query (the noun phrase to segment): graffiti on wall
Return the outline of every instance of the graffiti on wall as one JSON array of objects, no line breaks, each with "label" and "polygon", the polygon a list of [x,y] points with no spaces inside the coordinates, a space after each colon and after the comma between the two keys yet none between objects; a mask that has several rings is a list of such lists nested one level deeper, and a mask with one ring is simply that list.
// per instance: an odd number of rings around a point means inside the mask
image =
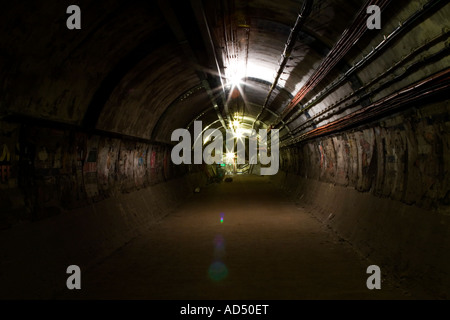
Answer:
[{"label": "graffiti on wall", "polygon": [[289,160],[283,162],[283,170],[298,174],[303,177],[344,186],[350,186],[360,191],[371,192],[376,195],[402,201],[411,204],[418,204],[427,206],[438,201],[447,201],[449,194],[448,187],[450,176],[445,174],[448,168],[450,161],[445,161],[448,157],[449,144],[448,135],[442,134],[444,126],[417,119],[407,120],[400,118],[392,120],[389,125],[363,129],[305,142],[301,145],[283,149],[283,157]]},{"label": "graffiti on wall", "polygon": [[107,197],[115,194],[115,189],[117,178],[118,180],[117,173],[118,173],[117,164],[120,147],[120,140],[116,139],[105,138],[101,138],[99,144],[98,156],[97,163],[97,176],[99,192],[104,196]]},{"label": "graffiti on wall", "polygon": [[99,194],[98,190],[97,177],[97,163],[99,136],[93,136],[88,139],[87,143],[85,161],[84,159],[83,172],[84,186],[86,194],[88,198],[95,199]]},{"label": "graffiti on wall", "polygon": [[18,139],[18,135],[19,127],[1,123],[0,124],[0,188],[12,188],[17,187],[18,169],[18,163],[20,159],[20,144]]},{"label": "graffiti on wall", "polygon": [[147,159],[148,145],[141,143],[137,143],[135,148],[134,155],[134,165],[133,163],[134,171],[134,182],[136,189],[142,187],[146,185],[147,163]]},{"label": "graffiti on wall", "polygon": [[[7,144],[5,143],[1,146],[0,144],[0,179],[1,183],[8,183],[11,177],[11,153]],[[16,147],[17,148],[19,148],[18,143]],[[16,160],[20,160],[18,158],[18,156]]]},{"label": "graffiti on wall", "polygon": [[18,187],[23,198],[23,206],[30,207],[24,211],[30,212],[30,219],[41,219],[58,213],[65,209],[70,209],[84,206],[93,201],[98,201],[118,194],[122,192],[128,192],[161,182],[174,176],[173,169],[168,160],[169,148],[164,146],[106,137],[92,136],[82,132],[38,127],[34,126],[12,126],[6,125],[0,126],[0,188],[7,189]]}]

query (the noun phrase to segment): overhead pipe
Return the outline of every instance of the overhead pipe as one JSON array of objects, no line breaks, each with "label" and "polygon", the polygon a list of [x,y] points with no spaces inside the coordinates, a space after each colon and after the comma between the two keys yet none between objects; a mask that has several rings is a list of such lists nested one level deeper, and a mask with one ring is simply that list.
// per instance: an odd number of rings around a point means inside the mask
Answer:
[{"label": "overhead pipe", "polygon": [[445,94],[450,88],[450,67],[444,70],[430,76],[379,100],[372,104],[344,117],[339,119],[294,138],[283,146],[287,146],[309,139],[331,134],[340,131],[375,120],[376,118],[395,111],[413,102],[417,102],[421,99],[429,98],[438,94]]},{"label": "overhead pipe", "polygon": [[408,66],[403,68],[405,70],[394,78],[388,81],[383,83],[375,89],[354,100],[349,104],[345,103],[345,107],[336,108],[351,99],[381,79],[385,78],[405,62],[404,61],[409,59],[425,49],[432,43],[439,38],[448,37],[449,32],[445,30],[442,34],[416,49],[396,63],[386,71],[377,76],[349,95],[326,108],[312,117],[308,119],[300,125],[295,128],[292,132],[294,135],[308,127],[310,127],[319,121],[321,116],[327,113],[326,117],[328,118],[343,111],[359,104],[362,100],[367,98],[375,93],[380,91],[391,84],[399,81],[422,65],[426,65],[427,63],[448,55],[449,47],[449,42],[445,43],[444,48],[436,53],[431,54]]},{"label": "overhead pipe", "polygon": [[281,113],[280,117],[275,121],[274,126],[278,125],[303,98],[320,82],[324,79],[327,75],[359,40],[367,30],[366,22],[367,18],[366,8],[370,5],[377,5],[381,11],[387,6],[390,0],[368,0],[362,7],[351,24],[343,33],[340,38],[329,52],[320,65],[302,88],[297,93],[293,99],[292,99]]},{"label": "overhead pipe", "polygon": [[[204,10],[203,6],[199,0],[201,12],[201,18],[203,18],[203,22],[204,22],[211,48],[213,53],[214,59],[218,73],[219,79],[221,84],[222,92],[221,97],[222,103],[224,107],[225,116],[226,116],[229,122],[231,122],[231,120],[225,100],[225,86],[223,82],[223,78],[218,58],[215,49],[214,44],[209,26],[209,23]],[[218,117],[223,127],[226,131],[227,127],[222,116],[222,115],[218,116]],[[219,111],[217,104],[213,104],[214,108]]]},{"label": "overhead pipe", "polygon": [[273,91],[276,87],[278,83],[280,77],[283,72],[294,47],[296,40],[305,21],[310,14],[312,9],[313,0],[305,0],[301,10],[297,17],[296,21],[293,27],[286,43],[285,48],[281,56],[281,62],[278,71],[274,80],[270,88],[267,96],[265,100],[262,108],[260,112],[255,119],[253,123],[252,128],[254,128],[254,125],[268,105],[269,100]]},{"label": "overhead pipe", "polygon": [[[165,19],[169,25],[178,42],[182,48],[183,51],[189,59],[195,65],[199,64],[197,57],[194,52],[188,40],[178,19],[176,14],[170,6],[168,2],[162,0],[158,0],[158,4],[162,12]],[[204,87],[213,107],[216,111],[217,116],[225,130],[226,126],[221,113],[218,107],[216,102],[215,97],[211,89],[210,84],[205,73],[200,71],[195,71],[200,80],[203,87]],[[157,133],[153,129],[152,136],[153,136]],[[207,30],[209,35],[209,28],[208,30]],[[216,58],[216,64],[218,63]],[[160,117],[159,121],[162,119]],[[220,75],[220,69],[219,72]]]},{"label": "overhead pipe", "polygon": [[[233,0],[229,0],[227,1],[221,0],[223,37],[225,42],[224,48],[225,54],[225,59],[230,67],[235,61],[238,66],[238,61],[245,61],[245,69],[247,71],[249,50],[249,30],[250,26],[246,24],[237,24],[232,12],[236,12]],[[245,113],[246,102],[244,98],[240,104],[241,100],[235,101],[236,105],[236,113],[243,117]],[[241,93],[243,98],[245,95],[244,90],[245,90],[245,86],[237,88]],[[231,108],[227,105],[228,112],[230,113],[232,120],[236,120],[232,113]],[[230,104],[230,98],[227,98],[226,102]],[[248,78],[246,73],[244,78],[242,79]],[[231,95],[232,91],[228,93]],[[241,31],[245,29],[245,32]]]},{"label": "overhead pipe", "polygon": [[432,0],[427,3],[420,9],[415,12],[407,19],[399,24],[389,35],[385,36],[383,40],[365,56],[359,61],[353,65],[350,69],[345,72],[345,74],[326,88],[318,95],[303,105],[301,109],[300,109],[285,122],[285,124],[291,123],[310,108],[318,103],[332,91],[338,87],[357,71],[367,64],[367,62],[373,58],[379,53],[385,49],[404,31],[409,29],[416,20],[420,19],[425,14],[434,8],[436,8],[439,3],[445,3],[441,0]]}]

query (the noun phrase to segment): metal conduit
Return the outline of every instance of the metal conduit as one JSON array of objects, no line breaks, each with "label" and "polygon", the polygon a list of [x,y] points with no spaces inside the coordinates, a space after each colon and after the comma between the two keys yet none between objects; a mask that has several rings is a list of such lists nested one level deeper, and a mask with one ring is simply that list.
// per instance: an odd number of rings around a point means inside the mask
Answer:
[{"label": "metal conduit", "polygon": [[395,38],[408,28],[421,17],[432,9],[437,7],[438,4],[444,2],[441,0],[431,0],[419,10],[414,13],[406,20],[402,23],[387,36],[369,53],[348,70],[346,72],[343,76],[326,88],[320,94],[304,104],[302,108],[299,110],[286,121],[285,120],[285,125],[291,123],[307,110],[319,102],[333,90],[335,89],[345,81],[353,74],[364,66],[370,60],[383,50],[387,48],[389,44],[393,42]]},{"label": "metal conduit", "polygon": [[370,105],[340,119],[310,131],[304,134],[294,138],[288,143],[285,146],[316,137],[330,134],[366,122],[370,121],[379,116],[392,111],[406,105],[411,102],[437,94],[447,92],[450,87],[450,68],[446,69],[398,91],[386,97],[385,97]]},{"label": "metal conduit", "polygon": [[366,23],[367,16],[366,9],[369,5],[375,5],[379,6],[381,11],[387,6],[390,0],[368,0],[359,11],[356,17],[349,27],[344,31],[340,39],[336,43],[327,55],[318,68],[308,80],[305,85],[301,88],[295,96],[289,103],[282,112],[279,118],[275,121],[274,125],[278,125],[289,113],[320,81],[324,79],[331,70],[347,53],[359,40],[365,32],[367,30]]},{"label": "metal conduit", "polygon": [[[291,131],[294,135],[312,125],[315,120],[327,112],[332,112],[327,117],[334,115],[357,104],[362,100],[386,87],[391,83],[399,80],[409,74],[418,66],[424,64],[441,56],[448,54],[449,44],[447,43],[443,49],[438,52],[416,62],[404,68],[404,72],[397,76],[393,79],[383,83],[375,89],[354,100],[349,104],[347,104],[343,107],[337,109],[337,106],[341,105],[355,96],[360,92],[368,88],[381,79],[386,77],[395,70],[407,60],[416,55],[421,51],[422,51],[437,39],[449,36],[449,32],[445,31],[444,33],[434,38],[429,42],[419,47],[399,61],[383,73],[377,76],[349,95],[326,108],[301,124]],[[332,109],[335,109],[333,113]]]},{"label": "metal conduit", "polygon": [[281,56],[282,59],[278,70],[275,78],[270,88],[267,96],[264,102],[263,107],[253,123],[252,128],[254,128],[254,125],[261,115],[266,108],[269,100],[273,91],[276,87],[278,83],[280,77],[283,72],[294,47],[296,40],[303,25],[306,19],[312,11],[313,0],[305,0],[301,10],[297,17],[296,21],[293,27],[286,43],[285,48]]},{"label": "metal conduit", "polygon": [[[214,57],[214,59],[219,77],[220,83],[221,83],[222,93],[221,97],[222,103],[224,107],[225,116],[226,116],[229,122],[231,122],[231,119],[229,115],[227,105],[225,101],[225,92],[222,73],[221,74],[221,69],[219,63],[215,50],[214,44],[212,39],[211,32],[209,28],[209,23],[205,13],[204,10],[203,6],[201,6],[201,12],[209,39],[209,43],[211,46]],[[223,118],[221,114],[220,115],[220,110],[216,104],[213,104],[214,108],[215,108],[217,113],[218,113],[218,117],[221,123],[222,127],[226,130],[227,127]]]}]

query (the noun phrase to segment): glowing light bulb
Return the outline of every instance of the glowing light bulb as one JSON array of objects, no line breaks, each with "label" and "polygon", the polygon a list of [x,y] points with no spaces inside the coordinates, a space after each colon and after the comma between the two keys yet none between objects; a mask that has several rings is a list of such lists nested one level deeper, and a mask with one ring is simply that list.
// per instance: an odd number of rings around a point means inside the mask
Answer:
[{"label": "glowing light bulb", "polygon": [[237,128],[234,134],[234,135],[236,138],[241,139],[243,137],[243,133],[241,129],[239,128]]},{"label": "glowing light bulb", "polygon": [[230,82],[233,87],[235,87],[241,84],[241,77],[237,74],[235,74],[231,77]]}]

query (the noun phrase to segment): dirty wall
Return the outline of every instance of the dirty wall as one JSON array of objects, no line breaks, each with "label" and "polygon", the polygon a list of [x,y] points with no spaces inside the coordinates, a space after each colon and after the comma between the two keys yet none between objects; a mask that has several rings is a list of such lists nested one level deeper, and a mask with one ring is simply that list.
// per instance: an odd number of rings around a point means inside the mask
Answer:
[{"label": "dirty wall", "polygon": [[128,193],[178,177],[186,173],[187,168],[182,166],[174,166],[170,160],[170,150],[169,146],[89,134],[72,130],[64,130],[6,123],[2,122],[0,126],[0,198],[1,210],[0,219],[2,228],[7,228],[19,221],[38,220],[57,214],[64,210],[79,208],[124,193]]}]

